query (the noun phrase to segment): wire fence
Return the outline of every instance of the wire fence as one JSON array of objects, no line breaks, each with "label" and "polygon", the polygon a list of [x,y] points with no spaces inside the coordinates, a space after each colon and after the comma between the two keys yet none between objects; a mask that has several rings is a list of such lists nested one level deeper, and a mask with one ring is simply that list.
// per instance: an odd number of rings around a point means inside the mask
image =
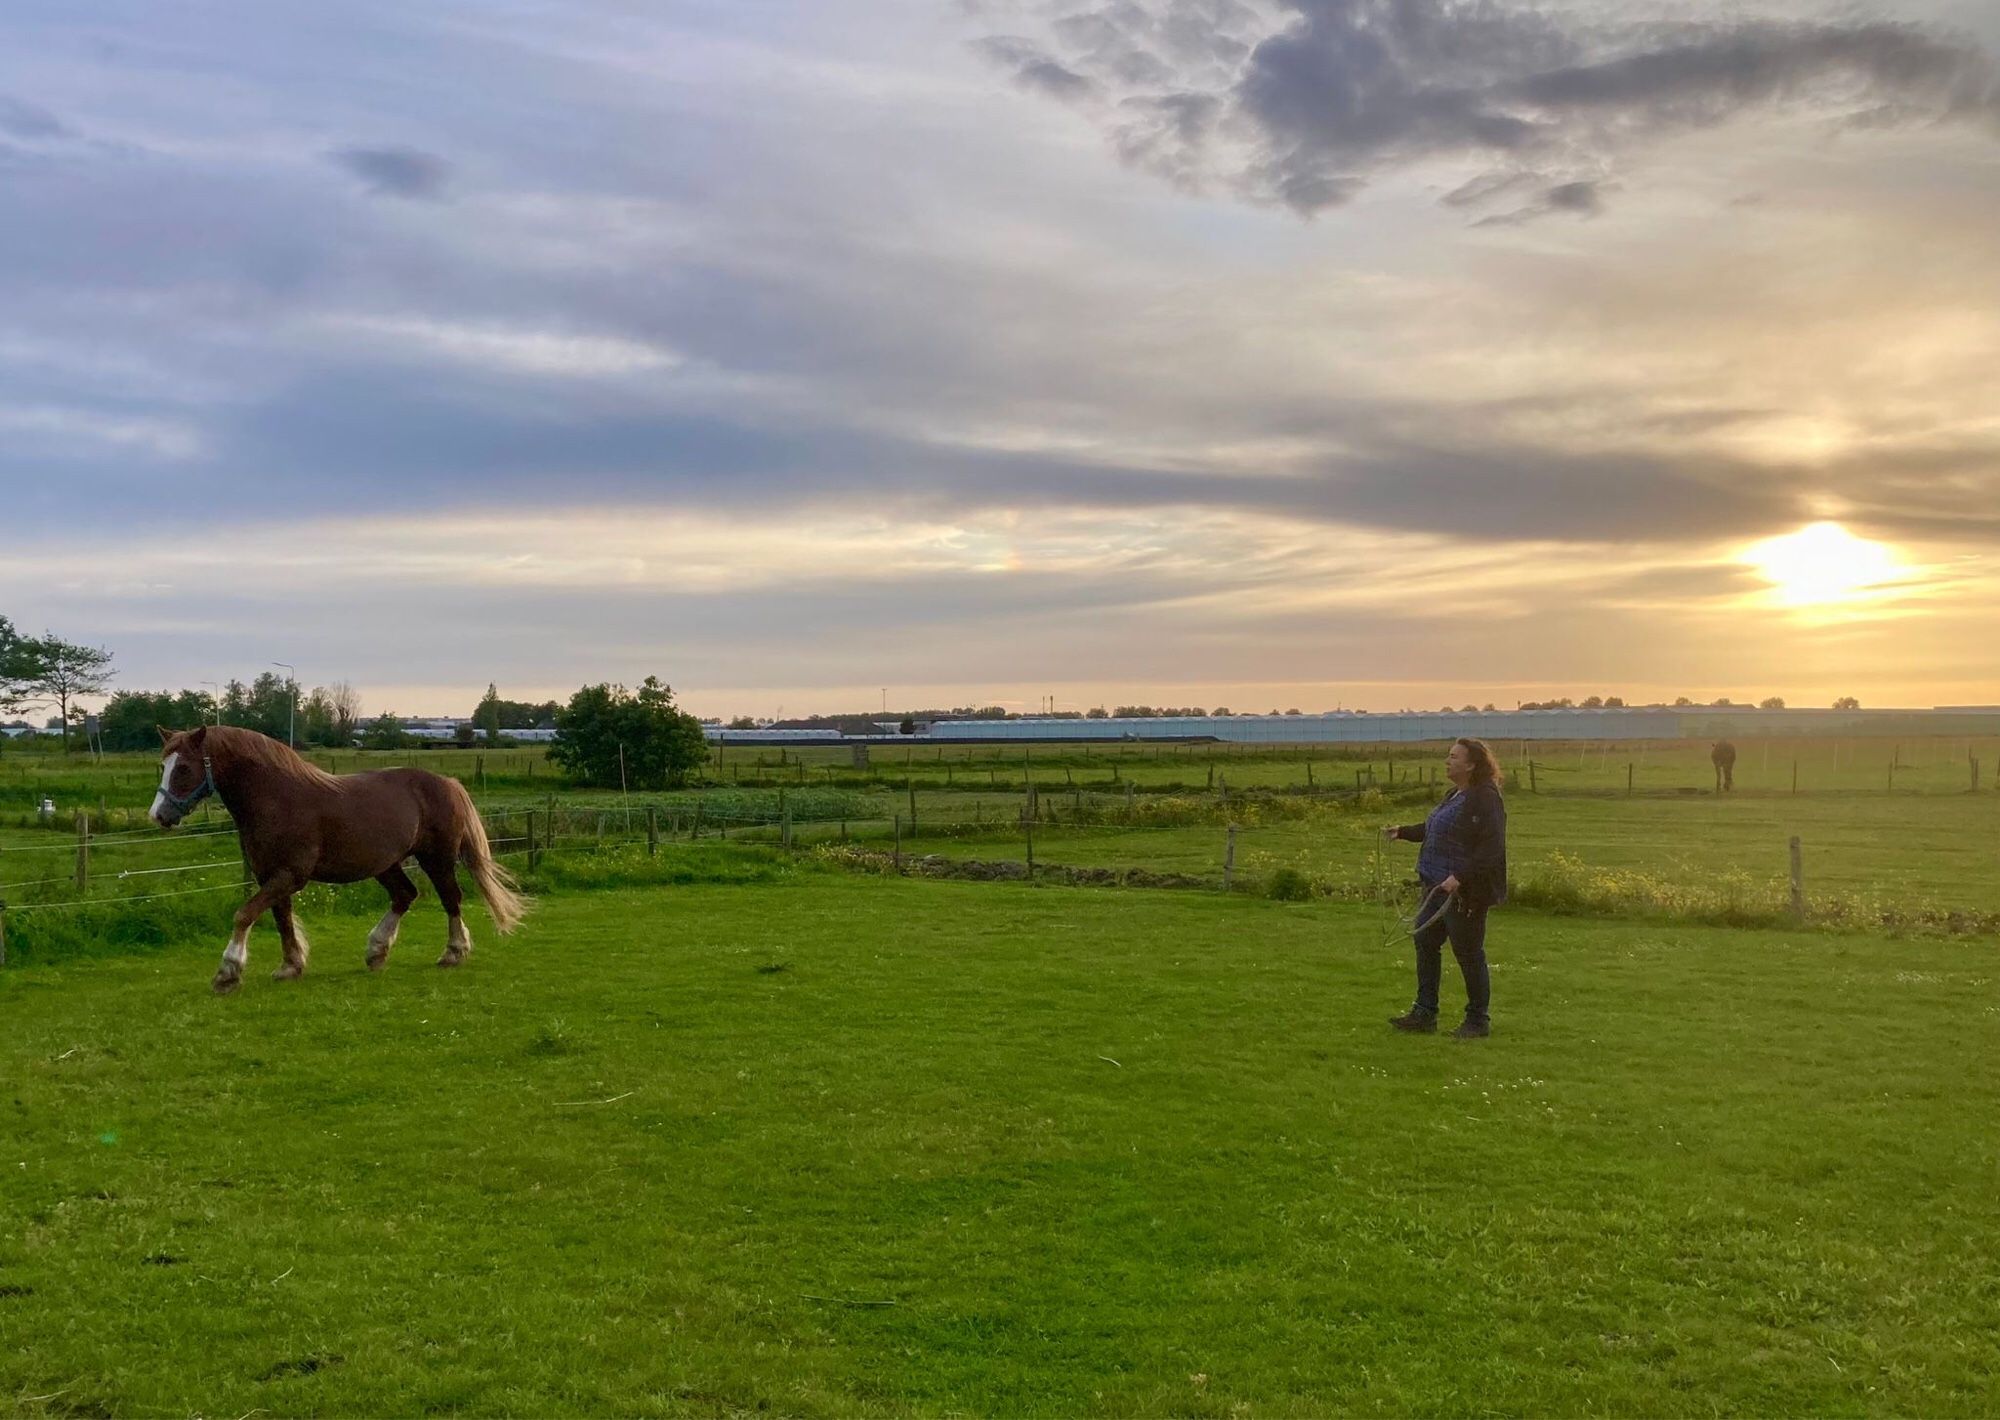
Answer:
[{"label": "wire fence", "polygon": [[[1023,793],[822,795],[782,791],[759,800],[714,793],[515,798],[480,805],[492,853],[530,874],[550,859],[613,852],[657,854],[668,845],[730,842],[815,853],[866,870],[949,876],[1245,890],[1376,903],[1398,921],[1411,911],[1414,855],[1382,856],[1379,822],[1407,803],[1405,818],[1420,818],[1437,789],[1414,774],[1387,797],[1377,787],[1301,794],[1262,790],[1175,794],[1030,784]],[[249,874],[226,817],[172,836],[153,830],[97,835],[80,815],[72,837],[60,843],[0,843],[0,963],[8,915],[139,905],[206,894],[250,893]],[[1808,908],[1795,829],[1788,875],[1783,836],[1745,838],[1752,867],[1722,871],[1688,860],[1679,879],[1670,871],[1683,844],[1667,830],[1631,834],[1619,845],[1631,865],[1587,864],[1544,842],[1515,857],[1526,899],[1558,908],[1655,911],[1721,921],[1805,920]],[[1878,846],[1849,832],[1813,862],[1836,868],[1809,905],[1822,920],[1990,924],[2000,921],[2000,878],[1986,849],[1963,834],[1924,855],[1933,884],[1881,868]],[[1973,885],[1952,900],[1931,890],[1939,883]],[[227,879],[182,887],[181,880],[209,874]]]}]

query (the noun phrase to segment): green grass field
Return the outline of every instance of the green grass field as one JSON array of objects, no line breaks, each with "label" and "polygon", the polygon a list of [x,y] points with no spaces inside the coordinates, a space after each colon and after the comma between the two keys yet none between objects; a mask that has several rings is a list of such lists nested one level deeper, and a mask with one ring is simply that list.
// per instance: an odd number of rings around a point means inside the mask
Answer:
[{"label": "green grass field", "polygon": [[359,967],[368,916],[310,914],[315,971],[295,986],[264,981],[276,944],[262,928],[243,993],[210,998],[215,939],[0,972],[0,1409],[24,1416],[481,1413],[1073,1414],[1580,1413],[1989,1414],[2000,1407],[1999,967],[1991,943],[1712,929],[1505,913],[1494,920],[1495,1037],[1480,1043],[1392,1036],[1382,1019],[1409,1000],[1407,947],[1385,946],[1373,911],[1335,903],[851,877],[780,865],[767,883],[550,892],[515,939],[483,931],[466,970],[434,970],[442,919],[421,904],[386,974]]}]

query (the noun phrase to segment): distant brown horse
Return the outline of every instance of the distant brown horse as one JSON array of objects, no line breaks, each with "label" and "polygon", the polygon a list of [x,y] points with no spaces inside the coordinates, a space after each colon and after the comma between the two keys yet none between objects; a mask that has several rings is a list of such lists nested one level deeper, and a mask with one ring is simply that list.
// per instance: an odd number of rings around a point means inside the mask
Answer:
[{"label": "distant brown horse", "polygon": [[1737,749],[1730,741],[1723,740],[1713,743],[1711,750],[1711,762],[1715,771],[1717,792],[1733,791],[1733,771],[1737,756]]},{"label": "distant brown horse", "polygon": [[259,887],[234,915],[234,930],[212,984],[218,994],[236,990],[248,959],[247,938],[252,925],[268,908],[281,934],[285,961],[273,979],[296,979],[306,970],[309,945],[293,916],[292,897],[309,882],[349,883],[372,877],[389,891],[390,909],[369,934],[366,961],[370,970],[381,970],[397,937],[401,919],[419,893],[401,864],[413,856],[435,887],[449,919],[446,947],[438,966],[458,966],[473,948],[462,918],[456,864],[468,866],[498,930],[510,933],[526,910],[511,874],[493,859],[481,820],[467,790],[454,779],[408,767],[342,775],[326,774],[280,743],[252,730],[207,725],[185,733],[162,730],[162,781],[149,815],[164,828],[172,828],[211,793],[221,798],[237,828],[245,859]]}]

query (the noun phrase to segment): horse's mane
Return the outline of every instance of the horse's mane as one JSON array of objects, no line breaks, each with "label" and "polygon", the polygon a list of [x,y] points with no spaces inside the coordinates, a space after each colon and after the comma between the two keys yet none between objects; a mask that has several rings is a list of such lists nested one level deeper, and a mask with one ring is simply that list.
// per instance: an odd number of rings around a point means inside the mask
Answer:
[{"label": "horse's mane", "polygon": [[332,782],[334,777],[310,763],[286,745],[260,732],[239,727],[218,725],[208,727],[204,741],[214,750],[222,750],[231,761],[255,763],[298,781],[310,783]]}]

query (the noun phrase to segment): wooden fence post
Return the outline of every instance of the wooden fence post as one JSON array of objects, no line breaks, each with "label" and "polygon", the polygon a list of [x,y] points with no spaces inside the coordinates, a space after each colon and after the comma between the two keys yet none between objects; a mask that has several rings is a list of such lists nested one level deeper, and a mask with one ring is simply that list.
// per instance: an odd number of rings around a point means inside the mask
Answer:
[{"label": "wooden fence post", "polygon": [[1790,882],[1790,911],[1795,920],[1804,921],[1805,905],[1803,890],[1802,849],[1800,836],[1792,836],[1789,840]]},{"label": "wooden fence post", "polygon": [[916,797],[914,787],[912,784],[908,790],[909,812],[911,830],[912,836],[916,834],[918,821]]},{"label": "wooden fence post", "polygon": [[1034,819],[1031,813],[1024,820],[1024,826],[1026,849],[1026,863],[1028,879],[1032,882],[1035,872],[1035,866],[1033,836]]},{"label": "wooden fence post", "polygon": [[1791,785],[1791,793],[1795,796],[1798,791],[1798,761],[1795,757],[1792,762]]},{"label": "wooden fence post", "polygon": [[532,872],[540,865],[540,853],[538,848],[535,827],[536,811],[531,808],[526,811],[526,853],[528,869]]},{"label": "wooden fence post", "polygon": [[1539,794],[1535,760],[1529,759],[1528,764],[1530,783],[1530,792]]},{"label": "wooden fence post", "polygon": [[1980,788],[1980,780],[1981,768],[1979,759],[1975,757],[1969,757],[1970,775],[1970,791],[1976,794]]},{"label": "wooden fence post", "polygon": [[77,842],[75,877],[77,893],[80,897],[87,894],[88,882],[89,836],[89,822],[87,814],[79,813],[76,818]]},{"label": "wooden fence post", "polygon": [[1628,762],[1627,771],[1627,793],[1628,797],[1632,796],[1634,791],[1634,767],[1632,763]]},{"label": "wooden fence post", "polygon": [[793,845],[793,825],[792,814],[788,801],[781,800],[781,840],[783,848],[790,849]]},{"label": "wooden fence post", "polygon": [[1233,884],[1233,875],[1237,827],[1233,822],[1226,829],[1225,853],[1223,863],[1223,886],[1225,891],[1230,890]]},{"label": "wooden fence post", "polygon": [[893,858],[895,869],[900,873],[903,867],[902,850],[902,815],[897,813],[894,817],[894,843]]},{"label": "wooden fence post", "polygon": [[647,837],[647,849],[649,858],[657,855],[658,845],[658,829],[657,806],[648,804],[646,811]]}]

